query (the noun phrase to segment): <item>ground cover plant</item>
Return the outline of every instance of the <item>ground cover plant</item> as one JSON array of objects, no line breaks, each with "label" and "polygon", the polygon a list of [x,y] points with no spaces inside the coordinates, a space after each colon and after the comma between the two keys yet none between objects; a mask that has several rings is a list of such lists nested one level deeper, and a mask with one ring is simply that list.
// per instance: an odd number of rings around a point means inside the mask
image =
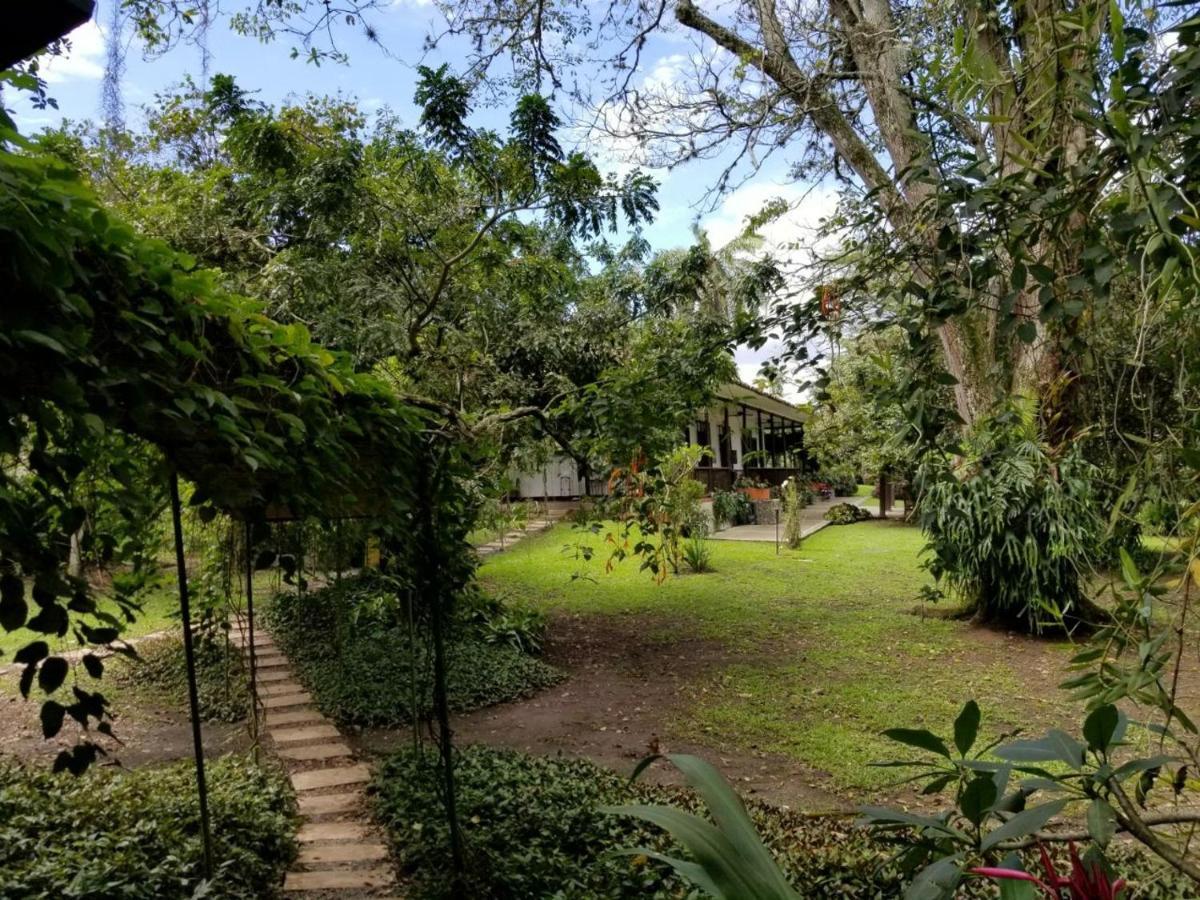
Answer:
[{"label": "ground cover plant", "polygon": [[777,553],[773,543],[710,541],[714,571],[702,577],[671,577],[658,585],[630,561],[605,572],[602,559],[580,560],[573,549],[580,535],[563,525],[488,559],[479,570],[483,584],[554,613],[596,615],[662,641],[664,651],[686,636],[721,641],[728,648],[728,663],[696,685],[689,705],[673,712],[678,731],[721,747],[781,752],[829,775],[834,789],[865,798],[892,782],[895,774],[866,764],[894,756],[894,747],[881,733],[900,724],[934,727],[953,720],[962,704],[973,697],[990,712],[985,728],[989,739],[1018,724],[1033,729],[1078,716],[1082,707],[1054,688],[1065,676],[1073,644],[1063,641],[1025,641],[963,622],[921,616],[917,598],[930,579],[919,564],[923,537],[918,527],[878,519],[849,528],[827,528],[806,539],[801,550]]},{"label": "ground cover plant", "polygon": [[[534,756],[470,745],[456,755],[460,806],[469,861],[469,896],[483,898],[672,898],[708,896],[640,850],[683,856],[683,851],[660,828],[629,816],[606,813],[605,808],[627,804],[656,804],[693,812],[703,812],[702,802],[686,791],[644,783],[576,758]],[[904,886],[893,845],[870,835],[847,817],[811,816],[752,801],[747,808],[761,838],[802,897],[887,898],[899,896]],[[376,814],[388,830],[400,868],[410,880],[408,896],[421,900],[446,897],[447,834],[439,814],[440,796],[436,774],[418,754],[409,749],[385,759],[373,784]],[[1177,879],[1157,880],[1144,858],[1120,854],[1135,883],[1134,898],[1183,898],[1190,895]],[[993,886],[974,880],[958,895],[965,898],[996,896]]]},{"label": "ground cover plant", "polygon": [[[432,655],[427,631],[419,622],[410,633],[405,610],[397,602],[394,590],[376,577],[369,575],[313,592],[283,592],[274,599],[267,613],[273,634],[288,655],[296,674],[311,691],[322,710],[338,722],[378,726],[409,723],[414,700],[422,718],[430,712],[432,691]],[[540,621],[483,601],[463,603],[447,641],[449,705],[459,712],[530,696],[560,680],[560,673],[528,651],[540,643]]]},{"label": "ground cover plant", "polygon": [[[195,644],[198,694],[201,714],[203,721],[238,722],[245,718],[249,707],[248,668],[240,651],[221,634],[204,634],[199,635]],[[187,680],[182,638],[177,635],[141,642],[136,659],[121,659],[113,673],[114,682],[138,697],[173,708],[185,709],[187,704]]]},{"label": "ground cover plant", "polygon": [[52,774],[44,767],[28,767],[0,760],[0,894],[6,898],[128,898],[132,900],[198,896],[248,900],[275,896],[286,866],[294,854],[294,802],[283,773],[259,767],[244,756],[228,756],[210,762],[208,784],[216,863],[215,878],[203,894],[195,894],[202,877],[202,853],[194,775],[189,763],[129,771],[98,767],[80,777]]}]

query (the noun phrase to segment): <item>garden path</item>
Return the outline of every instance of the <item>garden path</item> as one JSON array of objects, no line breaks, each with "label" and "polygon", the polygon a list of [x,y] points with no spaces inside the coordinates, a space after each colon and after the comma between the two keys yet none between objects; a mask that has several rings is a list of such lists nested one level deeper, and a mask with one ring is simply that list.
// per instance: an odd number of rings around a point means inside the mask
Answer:
[{"label": "garden path", "polygon": [[529,521],[523,529],[515,529],[501,535],[493,540],[476,547],[476,553],[481,559],[509,548],[519,541],[528,536],[541,533],[549,529],[564,518],[572,511],[573,507],[568,505],[556,505],[547,508],[544,513]]},{"label": "garden path", "polygon": [[[832,506],[848,503],[869,509],[871,504],[879,502],[869,497],[837,497],[829,500],[816,500],[803,509],[803,518],[802,539],[807,538],[831,524],[824,516]],[[775,524],[757,524],[732,526],[713,533],[709,536],[715,540],[773,542],[777,540],[786,543],[782,522],[777,528]]]},{"label": "garden path", "polygon": [[[386,843],[373,823],[366,805],[365,787],[371,776],[367,765],[357,760],[337,728],[316,708],[311,697],[291,673],[287,659],[268,633],[256,630],[254,644],[259,699],[265,733],[275,754],[286,764],[297,798],[302,825],[297,835],[301,850],[285,878],[284,893],[315,897],[358,898],[394,896],[394,876]],[[244,631],[232,635],[244,648],[248,644]]]}]

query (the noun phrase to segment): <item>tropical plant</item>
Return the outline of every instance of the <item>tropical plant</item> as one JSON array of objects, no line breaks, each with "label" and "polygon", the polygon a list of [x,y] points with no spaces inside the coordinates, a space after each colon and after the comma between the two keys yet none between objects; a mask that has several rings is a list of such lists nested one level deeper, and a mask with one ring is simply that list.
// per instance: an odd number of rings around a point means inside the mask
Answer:
[{"label": "tropical plant", "polygon": [[[1177,759],[1165,754],[1141,757],[1125,752],[1128,717],[1111,704],[1096,705],[1082,725],[1083,742],[1056,728],[1038,740],[1010,740],[1012,733],[978,747],[981,712],[975,701],[968,701],[955,721],[950,742],[925,729],[894,728],[884,732],[887,737],[927,755],[923,759],[888,762],[879,765],[920,770],[910,780],[924,783],[925,795],[951,791],[952,807],[934,816],[877,807],[864,807],[865,820],[907,847],[906,863],[919,872],[906,894],[909,900],[951,898],[974,858],[988,868],[1019,869],[1010,854],[1023,848],[1064,838],[1044,829],[1073,803],[1086,805],[1087,830],[1097,861],[1117,831],[1126,831],[1187,876],[1200,883],[1200,868],[1163,838],[1150,823],[1160,827],[1200,819],[1191,813],[1148,817],[1141,808],[1159,770]],[[1033,806],[1033,799],[1049,798]],[[1081,873],[1090,877],[1091,865]]]},{"label": "tropical plant", "polygon": [[[661,860],[718,900],[799,900],[800,895],[793,888],[759,836],[741,800],[716,769],[702,759],[691,755],[673,754],[665,757],[683,773],[687,782],[703,798],[712,822],[692,813],[659,806],[637,805],[610,807],[603,810],[611,814],[637,817],[663,828],[688,850],[692,858],[684,859],[668,856],[649,848],[632,848],[624,852]],[[634,773],[634,779],[650,764],[662,757],[652,756],[642,761]]]},{"label": "tropical plant", "polygon": [[1102,860],[1096,859],[1085,860],[1080,857],[1073,841],[1069,845],[1071,869],[1069,875],[1061,875],[1043,845],[1039,847],[1042,859],[1043,874],[1039,876],[1017,868],[995,867],[975,867],[969,872],[1001,883],[1001,893],[1004,900],[1036,900],[1038,888],[1050,900],[1062,900],[1062,892],[1067,890],[1070,900],[1119,900],[1127,884],[1123,878],[1113,878],[1106,869]]},{"label": "tropical plant", "polygon": [[1030,436],[1026,416],[1015,410],[988,421],[971,435],[958,462],[937,456],[928,457],[920,468],[918,518],[928,540],[926,565],[936,580],[954,590],[977,620],[1028,630],[1093,628],[1103,623],[1103,615],[1085,596],[1081,580],[1083,570],[1096,559],[1102,527],[1092,491],[1093,469],[1074,447],[1053,451]]},{"label": "tropical plant", "polygon": [[754,515],[754,508],[747,495],[743,492],[735,489],[731,491],[718,491],[713,493],[712,506],[714,524],[718,529],[727,525],[742,525],[752,523]]},{"label": "tropical plant", "polygon": [[839,503],[829,508],[824,515],[825,519],[836,525],[847,525],[871,519],[872,515],[869,511],[857,504],[847,503]]},{"label": "tropical plant", "polygon": [[708,538],[697,533],[688,538],[683,549],[683,556],[686,563],[691,570],[696,574],[712,571],[711,559],[712,553]]}]

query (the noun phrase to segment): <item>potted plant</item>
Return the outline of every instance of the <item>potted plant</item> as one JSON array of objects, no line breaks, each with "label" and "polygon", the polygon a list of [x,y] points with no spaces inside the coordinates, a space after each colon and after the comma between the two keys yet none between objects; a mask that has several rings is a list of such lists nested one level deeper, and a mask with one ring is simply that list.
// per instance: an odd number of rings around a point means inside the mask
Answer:
[{"label": "potted plant", "polygon": [[764,501],[770,499],[770,485],[764,481],[756,479],[752,479],[742,475],[737,478],[734,484],[735,489],[744,494],[752,501]]}]

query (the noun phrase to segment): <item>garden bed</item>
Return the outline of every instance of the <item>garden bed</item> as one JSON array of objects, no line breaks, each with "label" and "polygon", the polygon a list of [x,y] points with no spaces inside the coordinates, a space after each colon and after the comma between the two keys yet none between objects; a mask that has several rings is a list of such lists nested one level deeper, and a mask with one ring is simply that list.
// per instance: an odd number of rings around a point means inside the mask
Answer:
[{"label": "garden bed", "polygon": [[[202,851],[194,770],[190,761],[133,771],[96,767],[79,777],[51,774],[50,769],[0,761],[0,896],[7,898],[126,898],[134,900],[193,896],[202,879]],[[234,900],[276,896],[284,871],[294,855],[294,800],[283,773],[257,766],[240,754],[210,761],[207,772],[216,864],[215,878],[202,896]]]},{"label": "garden bed", "polygon": [[[432,701],[432,653],[426,631],[418,625],[410,635],[403,609],[396,608],[394,595],[369,575],[311,593],[278,595],[269,607],[268,620],[275,639],[288,656],[295,673],[311,692],[322,712],[339,723],[366,726],[390,726],[410,723],[414,692],[420,716],[428,715]],[[449,706],[457,713],[531,696],[561,680],[561,673],[518,646],[522,639],[519,627],[506,631],[460,617],[452,624],[447,643]]]},{"label": "garden bed", "polygon": [[[640,820],[601,812],[602,807],[632,804],[668,805],[704,815],[704,807],[690,791],[643,784],[584,760],[533,756],[472,745],[456,753],[457,799],[467,856],[466,895],[481,900],[554,897],[560,900],[701,898],[705,895],[666,866],[640,853],[616,852],[641,849],[687,858],[663,831]],[[761,837],[801,896],[874,899],[900,897],[908,880],[896,862],[898,847],[857,826],[852,817],[810,816],[752,800],[746,805]],[[411,900],[438,900],[451,896],[449,839],[442,812],[439,771],[434,750],[419,754],[409,749],[389,757],[380,767],[373,786],[376,815],[387,830]],[[1189,881],[1167,872],[1130,847],[1113,847],[1112,862],[1132,884],[1131,898],[1178,900],[1194,896]],[[995,898],[994,884],[974,878],[959,888],[956,898]]]}]

